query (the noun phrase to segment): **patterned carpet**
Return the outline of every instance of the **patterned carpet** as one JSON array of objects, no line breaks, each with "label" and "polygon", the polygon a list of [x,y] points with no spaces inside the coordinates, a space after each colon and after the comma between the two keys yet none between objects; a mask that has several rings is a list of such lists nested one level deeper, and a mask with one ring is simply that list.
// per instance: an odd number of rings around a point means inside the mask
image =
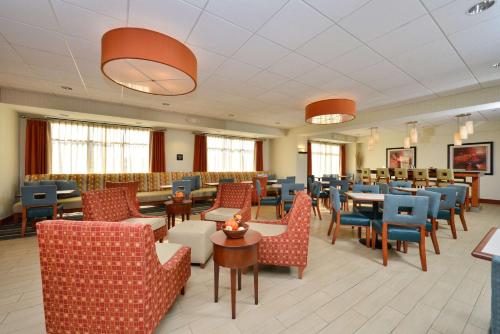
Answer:
[{"label": "patterned carpet", "polygon": [[[21,227],[20,222],[16,224],[12,221],[0,225],[0,240],[15,239],[21,237]],[[149,205],[147,206],[141,206],[140,210],[143,214],[147,215],[158,216],[165,216],[165,209],[163,205]],[[211,201],[199,201],[201,202],[196,202],[191,211],[192,215],[196,215],[209,208],[213,205]],[[73,220],[82,220],[83,218],[82,212],[75,212],[71,213],[64,213],[64,219]],[[28,237],[36,235],[36,232],[34,226],[35,222],[32,221],[28,223],[25,236]]]}]

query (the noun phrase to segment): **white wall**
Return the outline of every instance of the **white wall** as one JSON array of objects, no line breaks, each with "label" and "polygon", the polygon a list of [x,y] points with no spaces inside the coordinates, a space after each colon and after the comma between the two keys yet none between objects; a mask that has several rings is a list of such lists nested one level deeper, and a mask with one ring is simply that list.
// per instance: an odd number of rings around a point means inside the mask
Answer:
[{"label": "white wall", "polygon": [[[447,168],[447,145],[453,143],[453,134],[456,129],[456,123],[450,121],[450,124],[427,129],[419,132],[419,143],[416,145],[417,149],[416,166],[420,168]],[[480,178],[480,192],[481,198],[500,200],[500,189],[498,186],[500,182],[500,122],[496,121],[477,123],[475,129],[475,134],[468,139],[462,142],[466,143],[492,141],[494,142],[494,174],[490,176],[484,176]],[[404,133],[381,129],[380,131],[380,141],[371,152],[367,150],[367,143],[368,137],[360,138],[361,146],[361,154],[364,156],[363,167],[375,168],[385,166],[386,164],[386,148],[402,146]]]},{"label": "white wall", "polygon": [[[167,171],[171,171],[188,172],[192,171],[194,154],[194,134],[190,131],[168,129],[165,136],[166,143],[165,147],[166,153],[166,165]],[[183,154],[183,160],[179,162],[176,158],[177,154]]]},{"label": "white wall", "polygon": [[12,208],[18,188],[19,170],[19,120],[16,112],[4,106],[0,105],[0,156],[3,160],[0,166],[0,220],[12,214]]},{"label": "white wall", "polygon": [[276,174],[278,178],[282,178],[288,176],[296,175],[297,171],[297,167],[298,159],[297,161],[298,149],[297,147],[299,140],[298,136],[294,135],[288,135],[283,137],[272,139],[270,143],[270,171]]}]

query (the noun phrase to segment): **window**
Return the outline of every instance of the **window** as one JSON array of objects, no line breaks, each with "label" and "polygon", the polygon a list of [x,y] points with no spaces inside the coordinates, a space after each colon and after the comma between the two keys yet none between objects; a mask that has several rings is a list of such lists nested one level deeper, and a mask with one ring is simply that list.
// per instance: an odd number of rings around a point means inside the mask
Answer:
[{"label": "window", "polygon": [[217,171],[221,172],[232,171],[254,171],[254,157],[255,141],[247,139],[233,138],[218,136],[207,136],[207,171]]},{"label": "window", "polygon": [[327,174],[340,174],[340,146],[335,144],[322,143],[316,142],[311,142],[311,148],[312,170],[313,175],[320,176]]},{"label": "window", "polygon": [[104,173],[149,172],[149,151],[150,131],[146,129],[132,128],[99,124],[65,121],[52,121],[50,125],[51,157],[51,172],[55,174],[85,173]]}]

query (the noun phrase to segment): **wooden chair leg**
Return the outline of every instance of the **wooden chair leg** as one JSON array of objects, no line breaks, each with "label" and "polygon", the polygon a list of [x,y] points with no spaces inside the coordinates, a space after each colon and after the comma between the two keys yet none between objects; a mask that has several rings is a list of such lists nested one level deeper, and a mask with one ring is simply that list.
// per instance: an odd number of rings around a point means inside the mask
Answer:
[{"label": "wooden chair leg", "polygon": [[433,217],[432,222],[432,229],[430,234],[434,249],[436,254],[440,254],[440,251],[436,233],[436,227],[437,223],[435,219]]},{"label": "wooden chair leg", "polygon": [[315,217],[316,215],[316,206],[313,205],[312,207],[314,215]]},{"label": "wooden chair leg", "polygon": [[334,223],[333,214],[332,216],[328,230],[327,235],[328,237],[331,233],[333,228]]},{"label": "wooden chair leg", "polygon": [[340,220],[337,220],[335,227],[335,231],[334,229],[332,239],[332,244],[335,244],[335,242],[338,236],[340,229],[341,223],[340,225]]},{"label": "wooden chair leg", "polygon": [[318,204],[318,205],[316,209],[317,209],[318,216],[320,220],[322,220],[322,216],[321,215],[319,203]]},{"label": "wooden chair leg", "polygon": [[455,217],[454,210],[452,210],[450,218],[448,222],[449,222],[451,228],[453,239],[457,239],[457,234],[456,229],[454,215]]},{"label": "wooden chair leg", "polygon": [[463,208],[461,209],[460,218],[464,231],[468,231],[468,229],[464,214],[464,212],[462,212],[466,209]]},{"label": "wooden chair leg", "polygon": [[371,245],[372,249],[375,249],[375,247],[377,239],[377,232],[374,230],[372,230],[372,236]]},{"label": "wooden chair leg", "polygon": [[361,227],[358,227],[358,239],[361,238]]},{"label": "wooden chair leg", "polygon": [[301,279],[303,278],[303,274],[305,269],[305,266],[299,266],[298,269],[298,278]]},{"label": "wooden chair leg", "polygon": [[383,261],[383,265],[386,266],[387,266],[388,260],[388,246],[387,242],[388,234],[388,228],[387,224],[383,224],[382,231],[382,245]]},{"label": "wooden chair leg", "polygon": [[406,253],[408,252],[408,243],[409,242],[405,241],[403,243],[403,252]]},{"label": "wooden chair leg", "polygon": [[420,257],[422,268],[423,271],[427,271],[426,255],[425,242],[425,229],[426,228],[422,227],[420,229],[420,236],[419,249]]},{"label": "wooden chair leg", "polygon": [[401,250],[401,241],[397,240],[396,243],[396,248],[399,253]]},{"label": "wooden chair leg", "polygon": [[366,228],[366,247],[370,247],[371,236],[370,233],[370,228],[368,225]]},{"label": "wooden chair leg", "polygon": [[23,208],[22,213],[21,230],[21,237],[24,237],[25,235],[26,228],[27,222],[27,209],[25,208]]},{"label": "wooden chair leg", "polygon": [[182,294],[180,295],[185,295],[185,287],[184,285],[181,289],[180,293]]},{"label": "wooden chair leg", "polygon": [[258,219],[258,217],[260,210],[260,202],[259,200],[256,212],[255,219]]}]

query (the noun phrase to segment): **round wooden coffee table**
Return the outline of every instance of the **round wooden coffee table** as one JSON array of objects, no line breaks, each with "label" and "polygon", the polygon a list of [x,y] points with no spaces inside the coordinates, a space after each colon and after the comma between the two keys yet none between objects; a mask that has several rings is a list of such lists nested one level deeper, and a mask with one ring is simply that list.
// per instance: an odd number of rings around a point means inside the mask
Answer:
[{"label": "round wooden coffee table", "polygon": [[166,213],[167,217],[167,228],[169,229],[175,226],[175,219],[176,215],[181,215],[183,222],[185,218],[189,221],[191,212],[192,204],[192,200],[184,200],[178,203],[170,200],[165,202]]},{"label": "round wooden coffee table", "polygon": [[260,233],[252,230],[248,230],[243,238],[237,239],[233,239],[227,238],[223,231],[219,231],[211,235],[211,240],[213,244],[214,276],[214,301],[218,303],[219,269],[220,266],[230,268],[231,286],[231,297],[232,319],[236,319],[236,273],[238,273],[238,290],[241,290],[241,269],[246,268],[253,265],[254,281],[254,290],[255,304],[258,304],[258,245],[262,238]]}]

